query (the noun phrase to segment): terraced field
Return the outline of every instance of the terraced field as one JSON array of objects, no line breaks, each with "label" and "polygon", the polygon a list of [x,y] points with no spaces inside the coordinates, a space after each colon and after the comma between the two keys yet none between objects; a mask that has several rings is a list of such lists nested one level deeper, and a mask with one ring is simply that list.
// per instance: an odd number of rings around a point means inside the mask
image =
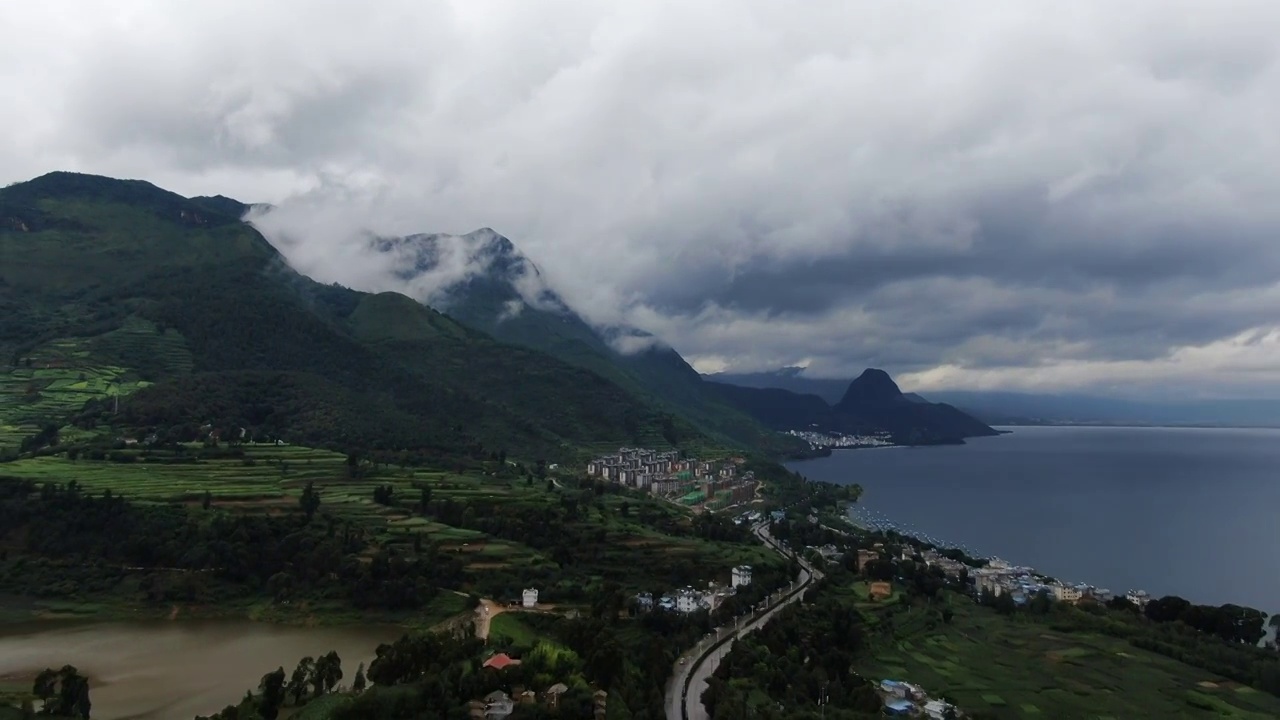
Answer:
[{"label": "terraced field", "polygon": [[[529,546],[442,523],[412,511],[424,488],[430,488],[432,501],[453,500],[483,509],[487,503],[500,503],[505,512],[538,517],[560,503],[566,490],[549,492],[545,483],[389,466],[363,467],[355,478],[344,454],[300,446],[250,443],[238,447],[243,457],[201,457],[202,447],[190,444],[182,453],[133,447],[115,451],[116,460],[71,459],[65,454],[20,459],[0,464],[0,476],[62,483],[72,479],[90,493],[107,491],[140,501],[201,503],[207,490],[215,506],[250,513],[298,512],[298,499],[309,481],[320,491],[324,511],[353,521],[376,534],[381,546],[397,546],[411,553],[420,538],[461,559],[471,575],[492,593],[518,594],[523,581],[571,596],[581,589],[583,580],[658,583],[670,587],[704,579],[708,568],[727,568],[744,563],[763,566],[778,560],[755,543],[742,545],[708,542],[695,537],[666,535],[656,528],[689,523],[689,515],[662,502],[611,493],[597,496],[579,510],[579,519],[600,529],[592,537],[590,566],[570,580],[549,556]],[[374,488],[390,485],[398,502],[392,508],[373,501]]]},{"label": "terraced field", "polygon": [[1041,624],[1002,617],[965,600],[952,603],[956,612],[952,622],[929,630],[910,627],[915,619],[923,620],[923,611],[898,620],[894,637],[902,638],[889,647],[877,648],[859,669],[867,677],[906,680],[923,686],[930,693],[952,695],[966,711],[978,711],[1002,718],[1100,718],[1171,717],[1280,718],[1280,700],[1165,657],[1134,648],[1123,640],[1095,634],[1053,632]]},{"label": "terraced field", "polygon": [[18,366],[0,372],[0,452],[16,449],[24,438],[36,432],[43,425],[50,422],[61,424],[70,415],[80,410],[87,401],[131,393],[150,384],[144,377],[156,377],[162,374],[182,374],[192,371],[192,360],[182,336],[171,330],[163,330],[141,318],[129,318],[121,328],[95,337],[53,340],[27,353]]},{"label": "terraced field", "polygon": [[[87,491],[97,493],[107,490],[137,500],[200,503],[207,490],[215,504],[248,512],[280,512],[297,510],[297,499],[309,481],[319,489],[326,510],[358,522],[384,535],[383,543],[411,545],[415,534],[440,543],[442,550],[464,554],[479,569],[500,569],[513,562],[533,563],[542,559],[527,547],[494,539],[478,532],[445,525],[374,503],[372,496],[375,485],[391,485],[400,498],[418,498],[420,485],[431,486],[434,498],[470,499],[528,493],[532,499],[535,493],[522,485],[444,473],[436,473],[384,467],[365,477],[351,479],[345,455],[325,450],[292,445],[246,444],[243,458],[195,459],[200,447],[192,445],[186,462],[173,462],[179,457],[172,452],[149,452],[135,448],[120,451],[122,455],[134,458],[133,462],[70,460],[65,454],[30,458],[0,464],[0,475],[42,482],[66,482],[72,478]],[[148,454],[155,461],[145,462]]]}]

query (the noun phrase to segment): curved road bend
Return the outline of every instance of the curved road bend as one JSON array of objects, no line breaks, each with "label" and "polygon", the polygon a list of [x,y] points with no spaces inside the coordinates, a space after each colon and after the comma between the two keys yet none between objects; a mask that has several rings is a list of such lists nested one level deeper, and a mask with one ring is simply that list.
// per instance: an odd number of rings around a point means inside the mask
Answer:
[{"label": "curved road bend", "polygon": [[[715,632],[702,639],[695,647],[681,656],[666,687],[666,715],[668,720],[707,720],[706,711],[700,699],[707,686],[707,681],[738,637],[768,623],[776,612],[800,598],[816,572],[807,562],[797,557],[801,570],[797,583],[791,588],[781,590],[769,599],[766,609],[760,613],[742,618],[737,623],[718,627]],[[768,534],[765,524],[754,528],[755,533],[765,544],[781,554],[786,554],[782,547]],[[727,636],[728,640],[704,657],[706,650]]]}]

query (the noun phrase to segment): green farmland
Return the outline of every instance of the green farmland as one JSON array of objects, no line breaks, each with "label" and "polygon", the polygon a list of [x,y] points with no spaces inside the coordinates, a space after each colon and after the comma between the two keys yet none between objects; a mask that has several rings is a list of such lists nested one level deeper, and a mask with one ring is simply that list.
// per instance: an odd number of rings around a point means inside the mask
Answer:
[{"label": "green farmland", "polygon": [[[576,567],[572,576],[565,575],[561,563],[531,545],[478,531],[471,522],[448,524],[417,509],[424,491],[437,503],[447,500],[472,510],[473,517],[495,507],[517,516],[540,517],[559,508],[566,494],[579,495],[579,490],[548,490],[545,482],[533,482],[478,473],[463,474],[363,463],[354,473],[343,454],[302,446],[247,443],[234,448],[235,456],[215,456],[196,444],[184,446],[181,451],[142,448],[139,444],[111,452],[112,459],[71,459],[67,453],[29,457],[0,464],[0,476],[61,484],[73,479],[86,491],[97,494],[107,491],[134,501],[178,503],[199,507],[207,492],[214,507],[248,513],[299,513],[299,498],[309,482],[320,492],[323,512],[352,522],[372,533],[379,545],[411,553],[424,542],[458,558],[480,586],[495,594],[518,593],[523,582],[573,595],[587,584],[613,580],[642,587],[680,585],[712,568],[725,568],[745,563],[762,567],[778,563],[778,558],[760,545],[721,543],[669,531],[689,524],[689,515],[672,505],[647,498],[612,493],[596,496],[579,510],[578,525],[594,528],[591,563]],[[388,505],[374,502],[374,488],[391,486],[395,500]]]},{"label": "green farmland", "polygon": [[894,641],[874,649],[859,669],[866,677],[905,680],[922,686],[932,694],[952,696],[964,710],[1001,718],[1104,718],[1171,717],[1280,718],[1280,699],[1225,680],[1169,658],[1138,649],[1123,640],[1092,633],[1058,633],[1043,623],[1004,617],[958,596],[952,597],[953,622],[927,629],[921,624],[928,610],[914,609],[896,617]]},{"label": "green farmland", "polygon": [[127,395],[150,384],[145,378],[165,373],[185,374],[192,370],[193,361],[182,337],[174,331],[161,329],[150,322],[131,316],[117,329],[94,337],[55,339],[24,353],[18,364],[0,373],[0,453],[16,450],[24,438],[34,433],[45,423],[61,421],[79,411],[87,401]]}]

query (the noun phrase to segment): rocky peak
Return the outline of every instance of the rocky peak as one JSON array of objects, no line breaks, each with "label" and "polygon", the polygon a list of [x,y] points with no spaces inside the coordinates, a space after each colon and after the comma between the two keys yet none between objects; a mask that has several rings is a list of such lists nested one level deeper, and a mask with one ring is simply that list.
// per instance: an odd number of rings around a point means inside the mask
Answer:
[{"label": "rocky peak", "polygon": [[902,392],[886,371],[880,369],[868,368],[850,384],[838,406],[851,408],[866,407],[876,407],[902,401],[903,397]]}]

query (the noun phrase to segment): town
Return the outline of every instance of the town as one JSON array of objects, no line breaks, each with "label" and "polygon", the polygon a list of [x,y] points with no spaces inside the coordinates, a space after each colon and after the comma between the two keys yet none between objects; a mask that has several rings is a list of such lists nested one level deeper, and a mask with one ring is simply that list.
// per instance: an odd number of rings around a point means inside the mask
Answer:
[{"label": "town", "polygon": [[596,458],[586,465],[589,476],[633,488],[698,511],[718,511],[756,500],[759,484],[752,471],[742,472],[745,458],[735,457],[719,462],[682,458],[680,452],[624,447],[616,453]]},{"label": "town", "polygon": [[[1104,604],[1112,601],[1116,596],[1111,590],[1082,583],[1066,583],[1054,580],[1036,572],[1033,568],[1013,565],[998,558],[991,558],[985,567],[969,570],[969,576],[978,595],[989,592],[993,597],[1009,596],[1015,605],[1024,605],[1042,592],[1057,601],[1084,605],[1092,603]],[[1145,607],[1151,597],[1143,590],[1129,590],[1123,597],[1130,603],[1139,608]],[[959,564],[942,557],[938,562]],[[951,572],[950,568],[944,565],[944,571]],[[937,555],[931,551],[926,553],[926,561],[929,554]]]},{"label": "town", "polygon": [[801,430],[788,430],[785,434],[802,439],[815,449],[824,448],[836,449],[872,447],[883,447],[895,445],[888,432],[880,432],[869,435],[848,435],[840,433],[831,433]]}]

